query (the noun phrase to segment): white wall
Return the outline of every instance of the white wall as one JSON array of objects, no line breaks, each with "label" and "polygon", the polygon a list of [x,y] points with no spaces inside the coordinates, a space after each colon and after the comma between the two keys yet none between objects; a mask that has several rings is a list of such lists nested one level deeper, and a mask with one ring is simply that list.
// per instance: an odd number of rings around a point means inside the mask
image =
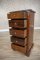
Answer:
[{"label": "white wall", "polygon": [[34,25],[35,29],[36,27],[40,27],[40,0],[0,0],[0,29],[8,29],[8,24],[7,13],[11,11],[21,10],[30,9],[34,9],[32,10],[36,11],[35,15],[35,19],[34,23],[35,21]]}]

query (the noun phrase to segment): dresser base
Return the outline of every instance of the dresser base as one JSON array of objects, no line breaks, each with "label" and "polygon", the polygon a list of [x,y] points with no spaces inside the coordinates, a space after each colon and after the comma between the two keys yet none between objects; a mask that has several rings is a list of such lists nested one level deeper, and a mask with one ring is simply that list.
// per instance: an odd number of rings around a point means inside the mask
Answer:
[{"label": "dresser base", "polygon": [[11,47],[15,52],[15,50],[21,52],[25,54],[26,52],[26,50],[27,46],[25,49],[25,46],[20,46],[12,43],[11,46]]},{"label": "dresser base", "polygon": [[30,49],[28,49],[30,50],[26,52],[28,53],[24,54],[29,57],[32,49],[34,45],[34,43],[33,43]]},{"label": "dresser base", "polygon": [[28,52],[27,48],[26,50],[25,47],[21,47],[20,45],[20,47],[16,45],[15,46],[12,42],[11,44],[11,48],[15,51],[15,50],[23,53],[27,56],[29,57],[34,44],[33,43],[31,47]]}]

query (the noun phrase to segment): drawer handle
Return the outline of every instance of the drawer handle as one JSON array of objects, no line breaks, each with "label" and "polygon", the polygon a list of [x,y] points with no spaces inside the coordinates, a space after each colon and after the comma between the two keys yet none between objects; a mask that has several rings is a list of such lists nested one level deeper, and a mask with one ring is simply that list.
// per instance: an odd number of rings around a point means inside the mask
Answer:
[{"label": "drawer handle", "polygon": [[16,31],[15,34],[16,36]]},{"label": "drawer handle", "polygon": [[15,15],[14,16],[15,18]]},{"label": "drawer handle", "polygon": [[15,27],[17,24],[18,23],[15,23]]},{"label": "drawer handle", "polygon": [[17,40],[16,43],[18,42]]}]

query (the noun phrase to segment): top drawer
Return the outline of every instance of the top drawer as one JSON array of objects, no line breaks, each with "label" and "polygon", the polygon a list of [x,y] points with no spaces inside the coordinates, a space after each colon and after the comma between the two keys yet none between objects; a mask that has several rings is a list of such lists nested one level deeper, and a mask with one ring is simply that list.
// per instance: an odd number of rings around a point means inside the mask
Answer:
[{"label": "top drawer", "polygon": [[12,19],[21,18],[27,18],[27,14],[24,12],[14,12],[12,13],[12,12],[7,15],[8,17],[8,19]]},{"label": "top drawer", "polygon": [[27,28],[27,20],[9,20],[9,27],[21,28]]}]

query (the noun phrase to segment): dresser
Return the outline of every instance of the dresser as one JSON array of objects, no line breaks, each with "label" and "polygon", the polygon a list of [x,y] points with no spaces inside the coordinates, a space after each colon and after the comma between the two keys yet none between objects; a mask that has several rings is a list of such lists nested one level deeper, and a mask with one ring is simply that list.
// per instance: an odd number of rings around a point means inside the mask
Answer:
[{"label": "dresser", "polygon": [[33,38],[34,24],[34,19],[35,11],[31,10],[33,9],[30,9],[26,10],[22,10],[18,11],[10,12],[7,14],[9,26],[9,31],[11,36],[10,37],[11,41],[11,45],[12,49],[16,51],[20,51],[20,52],[25,54],[25,55],[29,56],[29,51],[30,53],[32,46],[33,48]]}]

